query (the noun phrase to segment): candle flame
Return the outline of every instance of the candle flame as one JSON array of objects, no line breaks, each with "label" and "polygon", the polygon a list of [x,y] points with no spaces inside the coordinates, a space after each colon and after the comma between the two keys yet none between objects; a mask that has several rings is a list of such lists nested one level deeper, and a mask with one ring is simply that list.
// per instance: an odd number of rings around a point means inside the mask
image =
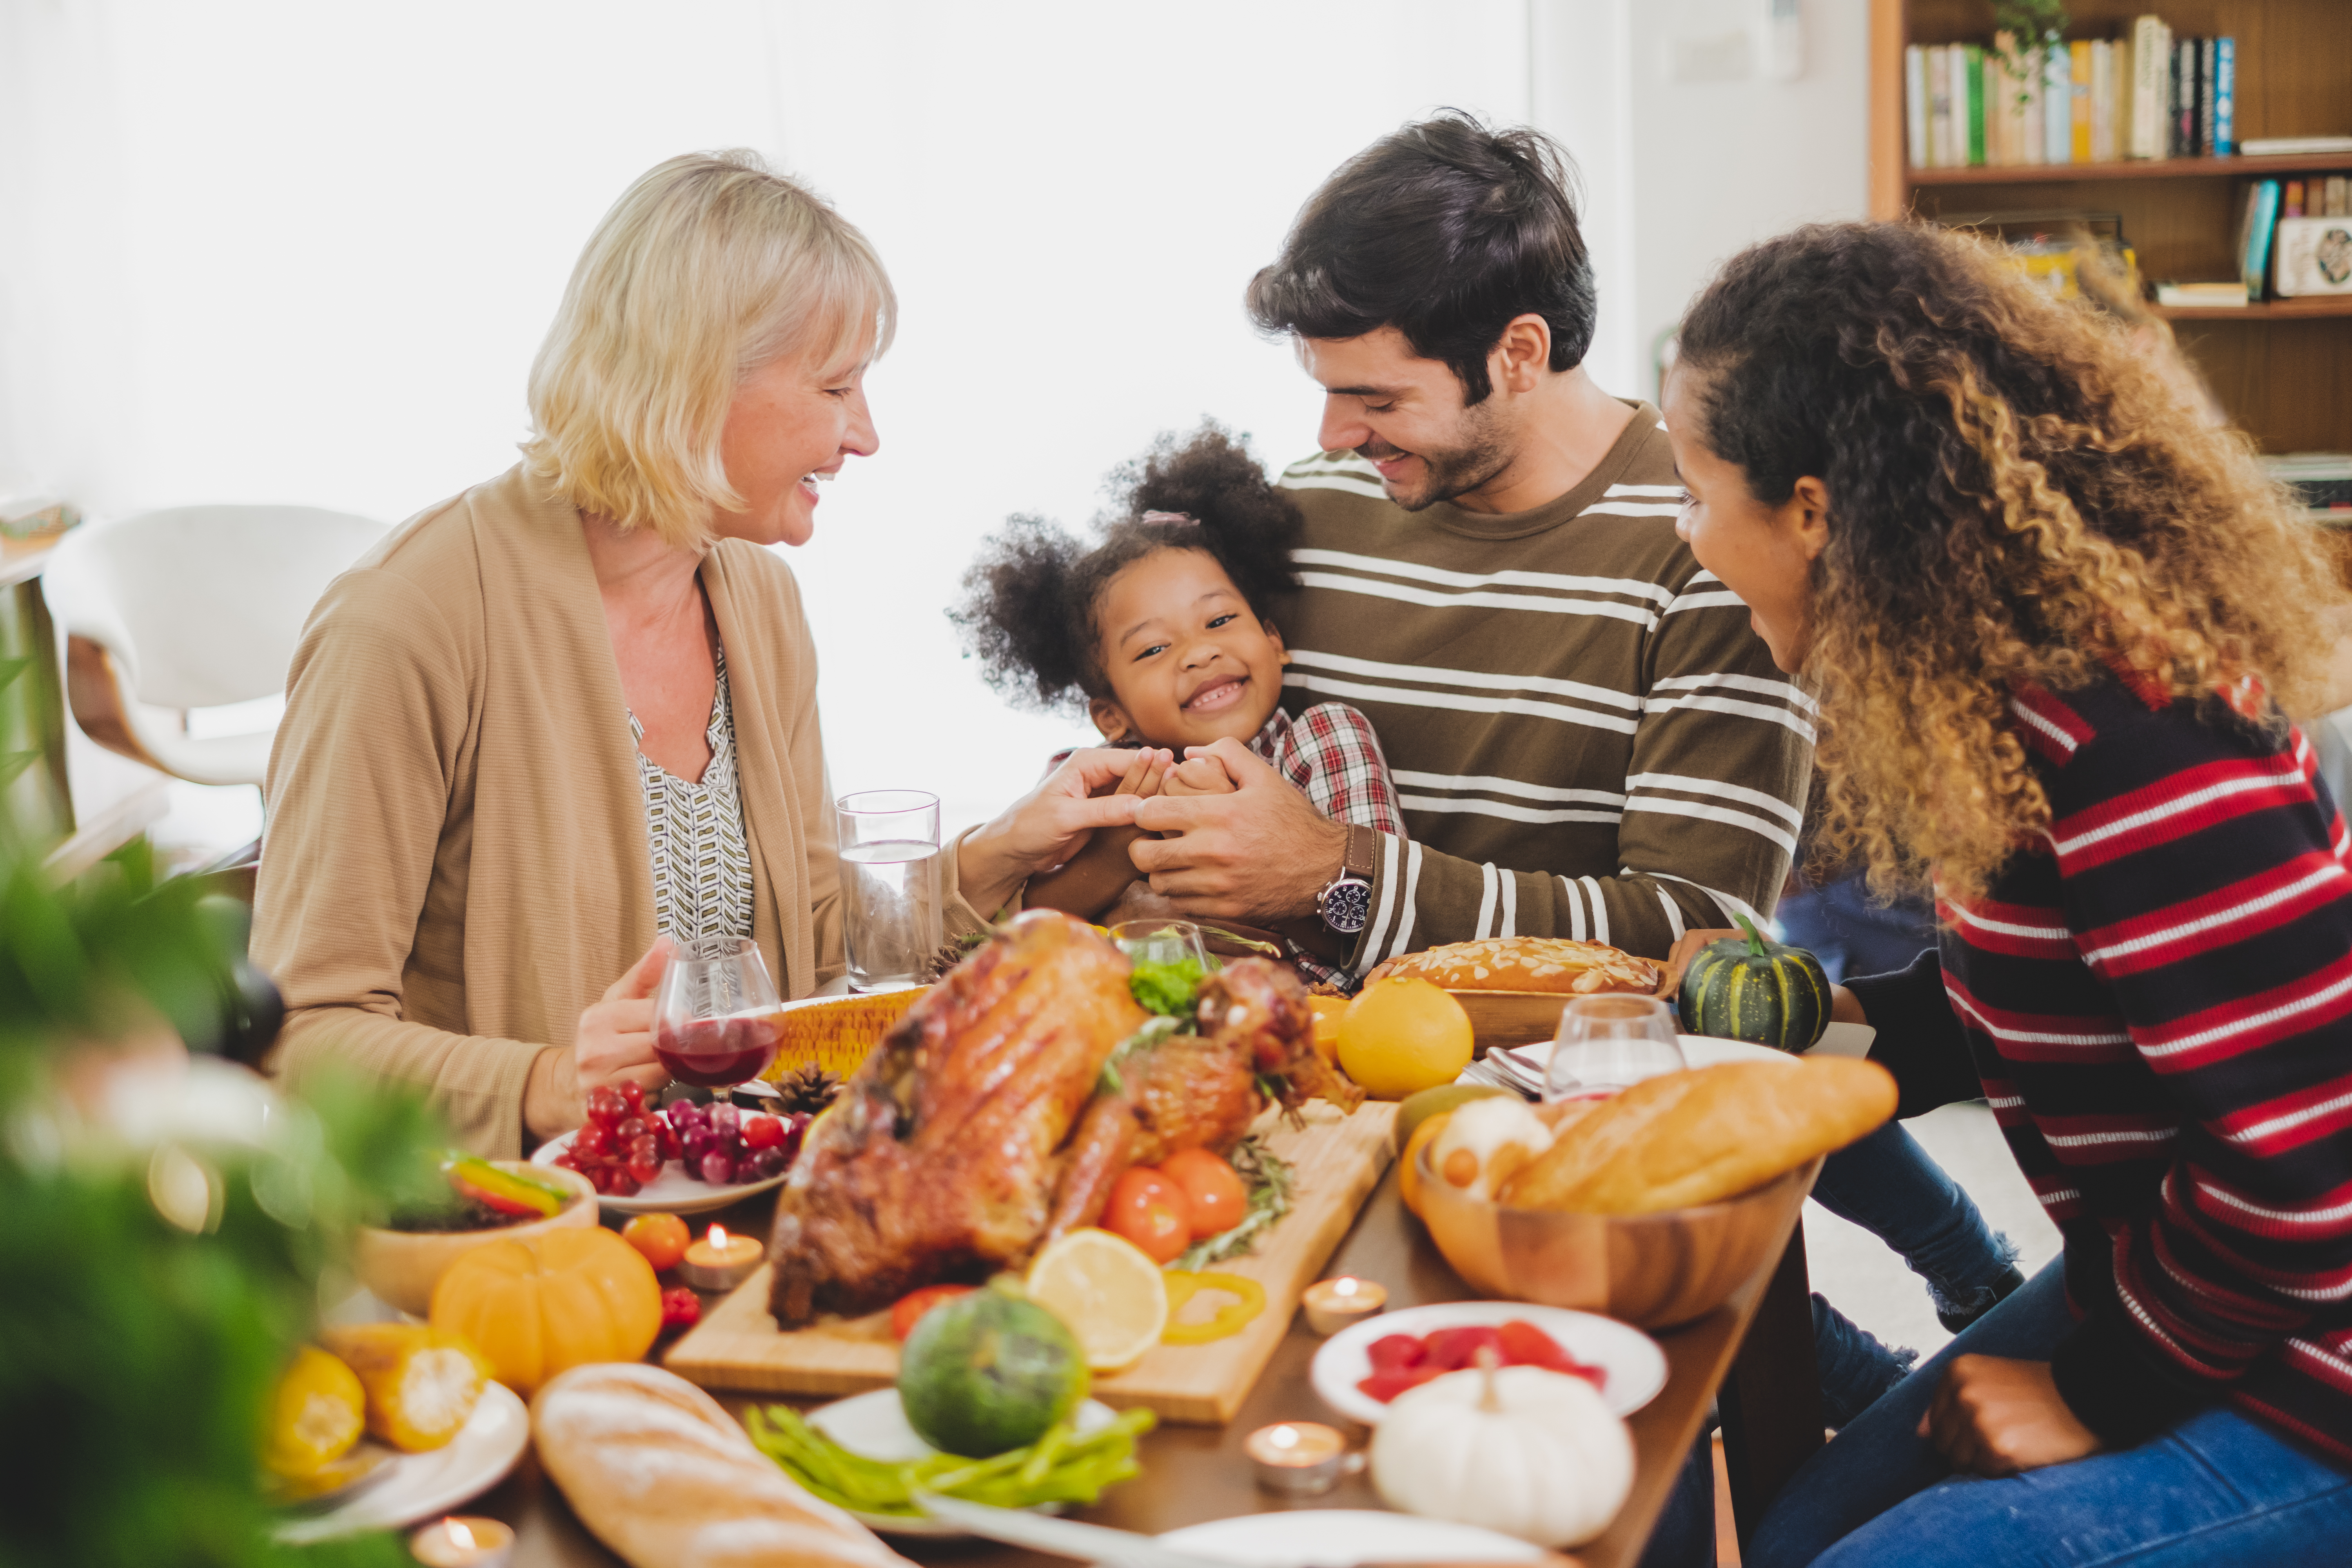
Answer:
[{"label": "candle flame", "polygon": [[721,1225],[714,1224],[709,1227],[707,1236],[708,1242],[715,1250],[724,1251],[730,1244],[730,1235]]},{"label": "candle flame", "polygon": [[469,1527],[460,1520],[453,1518],[446,1521],[446,1530],[452,1545],[461,1550],[474,1550],[478,1543]]},{"label": "candle flame", "polygon": [[1299,1434],[1296,1428],[1288,1425],[1281,1425],[1275,1427],[1269,1435],[1269,1442],[1275,1447],[1286,1449],[1297,1447],[1299,1440]]},{"label": "candle flame", "polygon": [[1360,1288],[1360,1283],[1354,1277],[1344,1277],[1335,1281],[1333,1289],[1336,1294],[1344,1297],[1355,1296]]}]

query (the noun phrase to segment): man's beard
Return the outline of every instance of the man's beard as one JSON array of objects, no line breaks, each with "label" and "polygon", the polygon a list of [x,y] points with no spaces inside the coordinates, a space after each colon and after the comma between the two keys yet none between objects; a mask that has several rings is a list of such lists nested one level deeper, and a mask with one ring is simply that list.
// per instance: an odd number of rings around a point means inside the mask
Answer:
[{"label": "man's beard", "polygon": [[[1513,454],[1505,449],[1504,436],[1491,403],[1466,408],[1459,426],[1460,443],[1439,449],[1416,449],[1412,453],[1425,465],[1423,482],[1412,491],[1400,491],[1391,482],[1382,481],[1391,502],[1407,512],[1416,512],[1442,501],[1448,501],[1487,484],[1508,466]],[[1368,447],[1356,448],[1360,456],[1390,457],[1401,450],[1383,444],[1378,452]]]}]

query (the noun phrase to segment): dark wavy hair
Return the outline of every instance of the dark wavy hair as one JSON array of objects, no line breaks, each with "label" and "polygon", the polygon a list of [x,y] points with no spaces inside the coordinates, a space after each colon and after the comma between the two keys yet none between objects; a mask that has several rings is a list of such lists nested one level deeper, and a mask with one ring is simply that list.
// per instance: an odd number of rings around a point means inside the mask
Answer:
[{"label": "dark wavy hair", "polygon": [[1882,892],[1934,879],[1948,895],[1974,898],[2010,853],[2046,830],[2050,809],[2012,720],[2010,694],[2021,682],[2064,690],[2114,670],[2180,699],[2225,700],[2268,721],[2325,708],[2344,595],[2325,547],[2288,495],[2262,471],[2248,438],[2201,416],[2167,345],[2135,341],[2129,324],[2085,301],[2053,299],[1982,240],[1916,223],[1809,226],[1738,254],[1689,310],[1674,374],[1699,412],[1692,438],[1742,470],[1757,500],[1785,502],[1800,477],[1818,477],[1828,493],[1829,541],[1812,566],[1804,671],[1821,687],[1823,817],[1816,863],[1864,862]]},{"label": "dark wavy hair", "polygon": [[1532,128],[1494,130],[1466,111],[1448,110],[1384,137],[1340,166],[1301,208],[1277,260],[1256,274],[1246,289],[1246,309],[1263,332],[1323,339],[1352,338],[1392,324],[1417,355],[1446,363],[1463,385],[1465,405],[1475,405],[1491,393],[1486,360],[1508,322],[1523,313],[1539,314],[1550,327],[1549,368],[1560,372],[1580,364],[1591,343],[1596,313],[1595,279],[1571,192],[1574,167],[1559,143]]},{"label": "dark wavy hair", "polygon": [[[1112,695],[1103,667],[1095,606],[1104,589],[1124,569],[1162,550],[1197,550],[1216,560],[1255,615],[1298,584],[1289,556],[1302,524],[1292,500],[1274,487],[1242,439],[1206,420],[1192,435],[1163,434],[1147,455],[1115,470],[1108,482],[1113,503],[1093,522],[1098,540],[1089,547],[1039,516],[1014,516],[1003,531],[988,538],[962,581],[964,600],[948,613],[990,687],[1018,707],[1057,712]],[[1145,521],[1151,512],[1185,514],[1191,521]]]}]

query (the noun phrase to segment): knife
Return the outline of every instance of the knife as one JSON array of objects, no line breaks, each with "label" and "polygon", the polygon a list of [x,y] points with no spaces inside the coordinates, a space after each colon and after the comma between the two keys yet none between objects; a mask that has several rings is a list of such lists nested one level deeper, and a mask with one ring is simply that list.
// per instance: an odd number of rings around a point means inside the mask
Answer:
[{"label": "knife", "polygon": [[1230,1561],[1192,1554],[1161,1545],[1150,1535],[1022,1510],[1003,1509],[928,1493],[917,1493],[912,1500],[929,1516],[984,1538],[1081,1562],[1110,1563],[1119,1568],[1233,1568]]}]

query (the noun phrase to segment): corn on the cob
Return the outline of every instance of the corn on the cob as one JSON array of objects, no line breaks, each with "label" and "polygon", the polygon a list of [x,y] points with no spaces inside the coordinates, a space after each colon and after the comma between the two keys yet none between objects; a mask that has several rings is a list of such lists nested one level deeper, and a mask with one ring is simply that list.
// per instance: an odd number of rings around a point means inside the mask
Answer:
[{"label": "corn on the cob", "polygon": [[787,1005],[782,1013],[782,1036],[778,1056],[761,1078],[772,1083],[803,1068],[814,1066],[845,1079],[855,1070],[888,1030],[929,989],[921,987]]}]

